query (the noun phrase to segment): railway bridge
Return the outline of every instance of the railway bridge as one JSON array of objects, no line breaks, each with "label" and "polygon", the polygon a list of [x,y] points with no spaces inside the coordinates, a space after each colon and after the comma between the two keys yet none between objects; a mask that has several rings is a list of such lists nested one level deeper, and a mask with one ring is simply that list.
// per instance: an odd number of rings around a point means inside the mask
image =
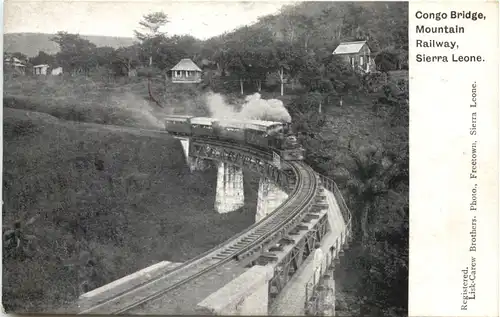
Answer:
[{"label": "railway bridge", "polygon": [[212,160],[218,163],[217,191],[215,205],[216,210],[221,213],[233,211],[242,206],[244,201],[242,167],[261,174],[255,223],[247,229],[212,249],[184,263],[162,262],[152,266],[80,296],[77,305],[79,314],[162,314],[243,315],[286,315],[323,314],[334,315],[334,283],[332,279],[334,266],[347,245],[351,230],[351,215],[339,190],[333,181],[314,172],[311,167],[300,161],[283,161],[275,154],[248,146],[213,140],[180,138],[188,163],[192,169],[204,160]]}]

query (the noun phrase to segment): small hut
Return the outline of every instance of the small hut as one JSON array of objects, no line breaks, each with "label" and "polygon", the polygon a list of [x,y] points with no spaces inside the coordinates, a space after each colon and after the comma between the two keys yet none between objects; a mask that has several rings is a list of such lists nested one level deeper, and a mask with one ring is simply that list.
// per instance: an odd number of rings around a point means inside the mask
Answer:
[{"label": "small hut", "polygon": [[63,72],[63,68],[61,67],[56,67],[58,68],[53,68],[51,71],[51,75],[61,75]]},{"label": "small hut", "polygon": [[338,55],[343,57],[345,61],[349,63],[356,71],[367,73],[371,72],[375,69],[375,65],[373,57],[369,46],[366,41],[357,41],[355,42],[346,42],[340,43],[333,53],[333,55]]},{"label": "small hut", "polygon": [[26,70],[26,66],[24,62],[23,62],[19,59],[15,57],[6,57],[4,60],[4,64],[8,70],[9,68],[15,72],[13,73],[22,74],[24,75]]},{"label": "small hut", "polygon": [[47,70],[48,70],[50,66],[46,64],[41,64],[39,65],[33,66],[33,74],[36,75],[47,75]]},{"label": "small hut", "polygon": [[172,83],[201,83],[201,78],[202,70],[190,59],[183,59],[171,69],[172,75]]}]

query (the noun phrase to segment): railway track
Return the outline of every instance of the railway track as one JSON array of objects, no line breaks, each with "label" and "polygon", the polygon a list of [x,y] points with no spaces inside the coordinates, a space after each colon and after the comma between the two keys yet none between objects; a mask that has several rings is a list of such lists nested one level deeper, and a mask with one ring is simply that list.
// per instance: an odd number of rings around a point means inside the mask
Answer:
[{"label": "railway track", "polygon": [[[98,303],[78,314],[124,314],[146,303],[159,298],[177,289],[218,268],[231,262],[237,265],[239,260],[259,253],[266,246],[275,243],[285,236],[288,231],[298,225],[314,202],[318,191],[319,181],[315,172],[308,166],[301,162],[288,162],[296,180],[294,188],[285,202],[265,218],[218,246],[166,273],[123,293]],[[233,143],[210,140],[206,140],[207,144],[222,146],[236,150],[253,154],[270,159],[270,153],[250,147]],[[133,130],[162,133],[162,131],[107,126],[112,129],[116,128],[133,132]]]}]

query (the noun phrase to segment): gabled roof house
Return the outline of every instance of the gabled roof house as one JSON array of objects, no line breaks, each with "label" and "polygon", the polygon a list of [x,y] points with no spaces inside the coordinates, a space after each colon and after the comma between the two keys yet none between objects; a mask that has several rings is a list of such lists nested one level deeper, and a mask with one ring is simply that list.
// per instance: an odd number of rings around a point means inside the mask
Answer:
[{"label": "gabled roof house", "polygon": [[202,71],[191,59],[187,58],[183,59],[171,69],[172,76],[172,83],[201,83],[201,77]]},{"label": "gabled roof house", "polygon": [[357,71],[368,73],[374,71],[376,67],[370,48],[366,41],[355,41],[353,42],[344,42],[340,43],[334,51],[332,55],[337,55],[342,57]]}]

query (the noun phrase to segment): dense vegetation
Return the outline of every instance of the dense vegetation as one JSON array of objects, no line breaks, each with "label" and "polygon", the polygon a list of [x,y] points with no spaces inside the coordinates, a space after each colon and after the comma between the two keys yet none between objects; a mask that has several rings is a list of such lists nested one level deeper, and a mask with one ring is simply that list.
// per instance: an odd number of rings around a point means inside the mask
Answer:
[{"label": "dense vegetation", "polygon": [[[85,87],[96,85],[87,92],[77,94],[70,107],[77,113],[98,112],[115,113],[107,102],[104,110],[97,110],[93,94],[100,100],[112,91],[132,89],[144,103],[148,98],[143,77],[153,78],[154,89],[165,108],[175,112],[173,100],[181,100],[191,107],[187,112],[200,115],[204,110],[202,91],[211,90],[232,97],[258,91],[265,97],[276,97],[283,100],[293,118],[294,127],[307,150],[307,162],[318,171],[334,178],[342,189],[353,214],[354,241],[337,271],[339,308],[354,316],[403,316],[407,314],[408,272],[409,155],[408,150],[408,74],[407,3],[361,2],[348,3],[332,2],[312,3],[284,7],[280,14],[263,17],[257,23],[205,41],[200,41],[189,36],[169,36],[160,30],[163,25],[168,29],[168,17],[161,13],[145,16],[141,24],[147,28],[137,33],[140,43],[120,49],[98,47],[76,35],[60,33],[54,39],[61,49],[55,56],[40,53],[32,63],[52,62],[63,66],[67,72],[87,76]],[[351,40],[367,40],[375,56],[379,72],[368,75],[359,75],[331,54],[338,43]],[[204,69],[204,84],[178,91],[164,79],[164,72],[184,57],[190,57]],[[37,91],[56,86],[38,82],[25,85],[25,78],[7,85],[6,92],[13,96],[12,107],[34,110],[19,96],[30,87]],[[61,105],[69,100],[62,96],[50,100],[48,114],[68,119]],[[127,120],[109,114],[109,121],[127,125]],[[67,90],[80,89],[75,76]],[[96,121],[87,117],[83,116],[77,120]],[[129,78],[135,71],[138,78]]]},{"label": "dense vegetation", "polygon": [[82,293],[161,261],[183,262],[224,241],[253,223],[256,204],[257,177],[249,172],[245,174],[246,206],[235,213],[219,214],[212,208],[215,197],[216,169],[212,168],[204,171],[190,172],[185,162],[180,144],[174,139],[144,135],[137,133],[103,130],[97,125],[89,126],[58,119],[48,114],[5,108],[4,112],[3,207],[4,245],[3,256],[3,305],[7,311],[53,313],[59,306],[75,300]]}]

